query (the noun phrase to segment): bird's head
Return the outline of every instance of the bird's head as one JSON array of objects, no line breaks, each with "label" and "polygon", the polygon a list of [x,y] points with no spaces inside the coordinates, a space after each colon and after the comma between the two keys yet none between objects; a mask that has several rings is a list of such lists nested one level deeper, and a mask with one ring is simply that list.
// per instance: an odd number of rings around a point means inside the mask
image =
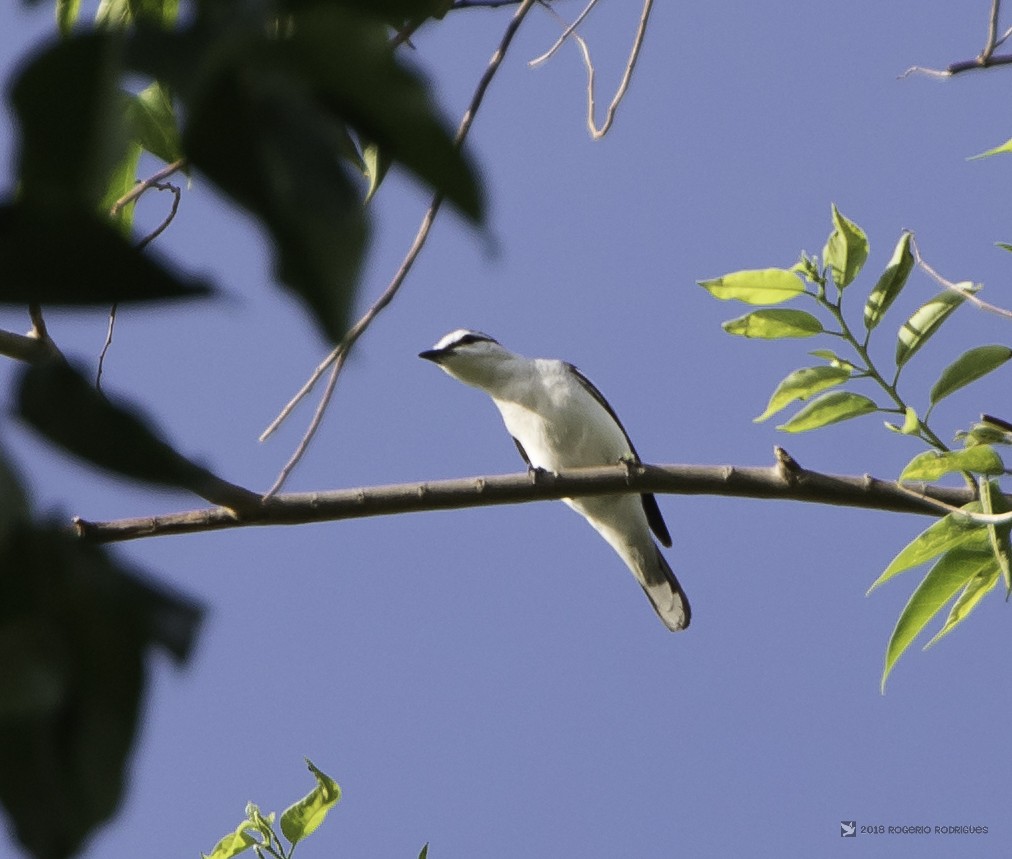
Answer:
[{"label": "bird's head", "polygon": [[419,357],[435,363],[450,375],[467,384],[487,390],[495,384],[515,356],[487,334],[467,329],[459,329],[445,335],[430,349],[419,353]]}]

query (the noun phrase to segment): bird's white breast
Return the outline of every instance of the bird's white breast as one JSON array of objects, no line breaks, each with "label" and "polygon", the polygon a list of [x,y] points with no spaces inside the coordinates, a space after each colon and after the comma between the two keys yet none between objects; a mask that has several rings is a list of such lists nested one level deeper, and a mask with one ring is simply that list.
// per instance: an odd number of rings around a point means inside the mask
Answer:
[{"label": "bird's white breast", "polygon": [[532,362],[532,374],[493,397],[508,430],[522,445],[533,466],[555,471],[567,468],[613,464],[631,453],[626,438],[620,427],[606,410],[563,362],[543,359]]}]

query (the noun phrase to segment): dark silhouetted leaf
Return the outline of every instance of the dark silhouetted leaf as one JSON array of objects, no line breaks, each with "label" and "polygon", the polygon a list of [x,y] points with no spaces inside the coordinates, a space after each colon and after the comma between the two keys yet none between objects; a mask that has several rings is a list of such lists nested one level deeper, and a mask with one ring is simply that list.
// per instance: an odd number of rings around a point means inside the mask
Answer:
[{"label": "dark silhouetted leaf", "polygon": [[148,424],[129,409],[112,403],[64,361],[55,360],[30,366],[23,371],[17,393],[19,415],[46,438],[89,462],[133,479],[184,488],[207,498],[207,485],[218,480],[211,473],[176,452]]},{"label": "dark silhouetted leaf", "polygon": [[181,661],[189,656],[202,614],[195,605],[142,579],[120,566],[105,550],[84,544],[61,529],[24,527],[0,549],[0,735],[0,797],[16,839],[36,857],[67,857],[78,851],[89,834],[116,810],[122,795],[145,684],[144,660],[154,645],[164,648]]},{"label": "dark silhouetted leaf", "polygon": [[22,132],[18,158],[21,196],[26,199],[94,210],[105,193],[110,175],[121,161],[127,141],[117,85],[121,69],[122,41],[114,33],[92,33],[71,37],[49,46],[34,56],[17,77],[10,96]]},{"label": "dark silhouetted leaf", "polygon": [[156,261],[157,257],[137,250],[108,222],[86,210],[32,204],[25,201],[0,207],[0,303],[82,305],[197,297],[210,293],[208,285],[182,279]]},{"label": "dark silhouetted leaf", "polygon": [[344,336],[366,238],[366,221],[360,196],[349,180],[339,155],[343,129],[325,117],[300,90],[283,78],[270,79],[266,74],[248,80],[238,75],[223,74],[201,100],[198,113],[190,118],[183,144],[192,162],[231,196],[259,217],[274,239],[278,277],[308,304],[326,335],[335,342]]}]

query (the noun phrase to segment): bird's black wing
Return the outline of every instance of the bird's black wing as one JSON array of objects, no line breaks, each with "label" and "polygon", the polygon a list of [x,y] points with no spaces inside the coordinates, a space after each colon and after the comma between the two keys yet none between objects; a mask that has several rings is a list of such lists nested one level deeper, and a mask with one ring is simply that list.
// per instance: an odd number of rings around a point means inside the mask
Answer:
[{"label": "bird's black wing", "polygon": [[530,467],[531,463],[529,457],[526,452],[519,440],[515,437],[511,436],[514,443],[521,456],[526,464]]},{"label": "bird's black wing", "polygon": [[[566,364],[585,389],[606,411],[622,431],[633,457],[633,461],[637,463],[642,462],[631,440],[620,419],[603,395],[597,388],[578,368],[571,364]],[[658,505],[653,494],[646,493],[641,495],[642,505],[651,529],[663,546],[668,547],[672,546],[672,541]],[[526,460],[523,450],[517,442],[522,454]]]}]

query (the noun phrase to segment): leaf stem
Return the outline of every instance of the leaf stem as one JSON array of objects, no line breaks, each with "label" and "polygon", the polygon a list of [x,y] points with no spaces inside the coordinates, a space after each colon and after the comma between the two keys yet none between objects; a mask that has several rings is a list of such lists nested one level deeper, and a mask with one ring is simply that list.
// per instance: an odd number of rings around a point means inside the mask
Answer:
[{"label": "leaf stem", "polygon": [[[887,381],[875,364],[869,352],[868,346],[870,335],[866,336],[863,342],[854,335],[842,312],[842,292],[839,292],[835,302],[816,297],[820,304],[833,316],[840,328],[842,337],[848,342],[863,362],[865,377],[873,379],[895,404],[900,413],[906,413],[908,405],[899,394],[897,384],[900,370],[899,366],[892,382]],[[927,424],[925,419],[918,418],[918,435],[926,442],[940,451],[949,451],[948,447]]]}]

